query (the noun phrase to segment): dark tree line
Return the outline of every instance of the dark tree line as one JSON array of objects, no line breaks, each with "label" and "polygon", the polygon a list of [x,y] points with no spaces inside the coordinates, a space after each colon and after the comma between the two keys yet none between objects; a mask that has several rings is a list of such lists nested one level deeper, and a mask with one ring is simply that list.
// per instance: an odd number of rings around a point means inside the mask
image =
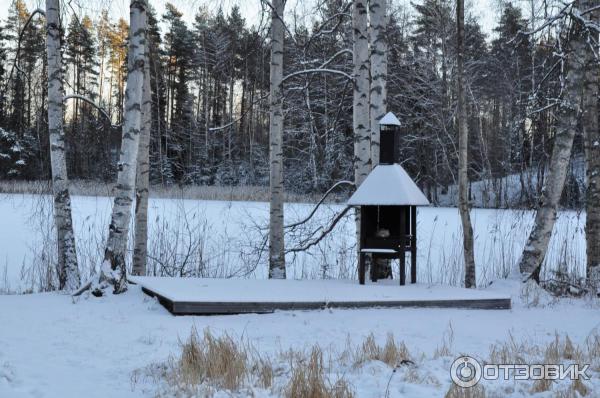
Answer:
[{"label": "dark tree line", "polygon": [[[246,22],[236,6],[228,12],[199,7],[192,24],[187,24],[178,8],[169,3],[163,15],[148,12],[152,109],[150,152],[152,184],[268,185],[269,55],[268,22]],[[555,53],[562,40],[549,29],[539,34],[525,35],[533,26],[516,4],[505,3],[492,38],[487,36],[477,20],[467,15],[465,22],[465,60],[467,121],[469,128],[469,180],[486,180],[490,187],[481,193],[493,192],[497,206],[506,205],[507,180],[519,185],[522,205],[534,205],[539,197],[556,129],[555,103],[560,94],[558,61]],[[315,11],[313,25],[287,24],[284,53],[284,153],[286,189],[299,192],[323,192],[336,181],[353,178],[352,83],[352,27],[348,0],[328,0]],[[456,40],[454,3],[446,0],[424,0],[405,9],[393,4],[388,33],[388,109],[396,113],[403,124],[402,155],[405,167],[433,202],[457,181]],[[62,23],[66,93],[85,96],[101,106],[107,115],[84,101],[72,97],[67,103],[66,121],[67,159],[69,178],[115,180],[126,78],[128,26],[124,19],[114,20],[106,10],[97,16],[73,15]],[[20,32],[30,13],[21,0],[13,1],[7,19],[0,24],[0,179],[49,179],[49,155],[46,113],[45,39],[43,18],[35,17],[21,36]],[[575,206],[582,200],[582,173],[571,172],[563,202]],[[572,164],[581,164],[582,138],[577,137]],[[299,73],[313,69],[331,69],[342,73]]]}]

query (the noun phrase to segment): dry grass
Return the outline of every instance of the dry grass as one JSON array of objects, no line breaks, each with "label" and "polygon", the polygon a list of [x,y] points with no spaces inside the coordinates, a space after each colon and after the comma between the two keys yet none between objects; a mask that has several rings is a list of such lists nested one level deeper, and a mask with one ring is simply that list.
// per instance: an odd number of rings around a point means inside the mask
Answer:
[{"label": "dry grass", "polygon": [[392,367],[396,367],[408,361],[412,362],[410,354],[407,347],[404,342],[397,343],[392,333],[388,333],[385,344],[382,346],[378,344],[372,332],[357,349],[354,354],[353,363],[355,367],[357,367],[369,361],[377,360],[383,362]]},{"label": "dry grass", "polygon": [[482,385],[478,385],[468,388],[463,388],[456,385],[452,384],[450,388],[443,397],[446,398],[486,398],[485,390]]},{"label": "dry grass", "polygon": [[[524,394],[551,396],[558,398],[577,398],[593,396],[591,385],[587,381],[557,382],[546,380],[516,382],[512,387],[487,391],[481,383],[471,388],[465,389],[452,384],[446,392],[445,382],[439,381],[433,368],[422,366],[423,362],[443,357],[443,362],[455,355],[451,349],[454,336],[453,328],[449,325],[440,345],[431,356],[410,354],[404,343],[397,342],[392,334],[388,334],[385,341],[378,341],[372,333],[357,345],[348,340],[346,347],[341,353],[331,350],[324,351],[318,344],[305,351],[289,350],[281,351],[272,358],[263,356],[248,342],[232,338],[226,334],[216,337],[207,330],[200,334],[193,330],[189,339],[181,345],[181,356],[153,368],[155,382],[164,388],[157,395],[161,397],[184,396],[211,396],[224,389],[236,396],[254,396],[256,388],[265,390],[274,396],[289,398],[350,398],[356,396],[353,387],[342,373],[347,371],[356,376],[362,365],[376,360],[387,365],[391,375],[385,391],[375,392],[385,396],[398,387],[391,383],[395,372],[403,384],[426,385],[439,389],[439,395],[448,398],[494,398],[504,396],[516,388]],[[487,363],[524,364],[597,363],[600,350],[600,334],[592,333],[583,345],[578,346],[567,336],[556,335],[549,343],[537,345],[527,341],[521,343],[511,335],[508,341],[491,345]],[[416,357],[420,365],[402,367],[403,364],[413,364]]]},{"label": "dry grass", "polygon": [[553,381],[549,379],[539,379],[534,381],[533,385],[530,391],[532,394],[544,392],[549,391],[551,390]]},{"label": "dry grass", "polygon": [[518,342],[510,332],[508,341],[495,344],[490,347],[489,362],[496,364],[527,364],[526,356],[529,356],[538,354],[538,348],[525,342]]},{"label": "dry grass", "polygon": [[190,385],[207,383],[215,387],[233,391],[239,390],[248,377],[250,371],[249,366],[248,356],[244,347],[236,342],[226,334],[219,337],[213,336],[207,329],[201,338],[194,328],[189,339],[182,344],[182,352],[181,357],[177,364],[177,373],[184,383]]},{"label": "dry grass", "polygon": [[578,379],[572,382],[570,386],[568,391],[572,392],[574,395],[575,393],[579,394],[579,396],[583,397],[587,396],[590,392],[590,390],[582,380]]},{"label": "dry grass", "polygon": [[[354,394],[352,388],[344,378],[329,379],[328,374],[330,367],[325,366],[322,349],[315,344],[309,355],[293,350],[286,351],[280,354],[278,362],[289,363],[288,370],[283,366],[275,367],[269,357],[261,357],[256,348],[241,340],[236,340],[226,334],[216,337],[207,328],[201,335],[193,328],[191,334],[187,341],[181,343],[181,355],[177,358],[171,358],[167,363],[151,367],[144,372],[162,387],[156,396],[212,396],[216,391],[223,390],[251,395],[254,387],[269,390],[279,396],[298,398],[352,398]],[[287,375],[287,380],[282,384],[276,385],[276,378]],[[143,376],[138,371],[134,378],[134,382]]]},{"label": "dry grass", "polygon": [[[159,198],[168,198],[206,200],[249,201],[258,201],[265,202],[269,200],[269,186],[201,186],[187,185],[183,186],[175,185],[164,186],[160,185],[152,185],[150,189],[150,197]],[[50,181],[38,181],[2,180],[0,184],[0,193],[11,194],[51,194]],[[69,180],[69,189],[72,195],[83,196],[111,196],[114,188],[115,184],[102,181],[86,180]],[[318,200],[322,195],[317,193],[313,194],[298,194],[285,192],[285,202],[305,202],[312,203]],[[337,201],[343,201],[344,197],[338,197]]]},{"label": "dry grass", "polygon": [[454,332],[453,327],[451,323],[449,323],[447,328],[442,337],[441,345],[438,345],[435,350],[433,356],[435,360],[441,357],[446,357],[452,355],[452,347],[454,340]]},{"label": "dry grass", "polygon": [[268,389],[272,387],[275,376],[275,372],[272,364],[270,360],[260,359],[253,365],[252,372],[256,377],[257,385],[261,388]]},{"label": "dry grass", "polygon": [[583,350],[586,356],[586,360],[591,364],[591,368],[597,371],[600,371],[600,335],[597,330],[593,332],[593,333],[589,335],[585,341]]},{"label": "dry grass", "polygon": [[[490,349],[489,363],[529,364],[533,363],[550,364],[572,363],[583,364],[588,363],[593,364],[600,354],[600,335],[592,333],[586,340],[582,347],[575,344],[567,334],[563,337],[556,334],[554,339],[545,345],[537,345],[524,342],[519,342],[511,335],[508,341],[492,345]],[[567,389],[555,390],[553,396],[557,398],[577,398],[587,396],[590,388],[581,380],[573,380]],[[529,390],[531,394],[543,393],[554,390],[556,384],[551,380],[540,379],[533,382]]]},{"label": "dry grass", "polygon": [[322,349],[316,346],[311,350],[308,360],[304,359],[296,361],[292,369],[292,374],[288,384],[284,390],[284,396],[288,398],[352,398],[354,395],[350,387],[343,378],[338,380],[331,384],[326,380]]},{"label": "dry grass", "polygon": [[568,388],[557,391],[554,393],[553,398],[580,398],[589,396],[591,391],[589,387],[581,380],[573,380]]}]

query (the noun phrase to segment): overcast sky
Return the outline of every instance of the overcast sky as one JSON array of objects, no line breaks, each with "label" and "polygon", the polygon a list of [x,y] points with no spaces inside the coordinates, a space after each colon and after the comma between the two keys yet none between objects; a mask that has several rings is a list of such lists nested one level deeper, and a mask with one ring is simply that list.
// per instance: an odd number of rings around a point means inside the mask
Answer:
[{"label": "overcast sky", "polygon": [[[149,0],[155,8],[159,16],[163,14],[167,2],[173,3],[178,9],[184,13],[184,19],[189,23],[193,22],[194,15],[199,6],[203,4],[216,11],[220,5],[227,11],[233,4],[238,4],[249,25],[259,24],[261,9],[260,0]],[[99,11],[105,8],[109,9],[113,17],[123,17],[128,20],[129,12],[128,8],[129,0],[71,0],[70,2],[74,10],[79,14],[87,14],[93,18],[99,15]],[[480,21],[485,32],[490,34],[496,23],[500,0],[467,0],[467,11],[473,13]],[[298,15],[312,15],[311,10],[317,0],[289,0],[285,10],[299,9]],[[8,9],[14,0],[0,0],[0,19],[4,20],[7,16]],[[43,8],[45,2],[41,0],[24,0],[30,9],[39,7]],[[406,4],[410,8],[410,0],[391,0],[396,4]],[[418,3],[419,0],[412,0]]]}]

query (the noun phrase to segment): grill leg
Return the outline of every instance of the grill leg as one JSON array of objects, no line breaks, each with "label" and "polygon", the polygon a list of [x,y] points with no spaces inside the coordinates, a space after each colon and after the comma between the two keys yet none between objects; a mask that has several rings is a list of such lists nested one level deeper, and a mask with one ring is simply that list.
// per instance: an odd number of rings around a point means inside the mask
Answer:
[{"label": "grill leg", "polygon": [[410,212],[411,210],[411,283],[417,283],[417,225],[416,221],[417,213],[416,206],[412,206]]},{"label": "grill leg", "polygon": [[370,278],[372,282],[377,282],[379,274],[379,265],[377,260],[377,256],[373,253],[371,253],[369,258],[370,262],[369,264],[370,268]]},{"label": "grill leg", "polygon": [[365,254],[363,253],[359,253],[359,271],[358,269],[359,277],[359,284],[364,286],[365,282]]},{"label": "grill leg", "polygon": [[400,285],[405,285],[406,273],[405,251],[401,251],[399,258],[400,262]]},{"label": "grill leg", "polygon": [[411,250],[411,283],[414,284],[417,282],[417,276],[416,257],[416,250]]}]

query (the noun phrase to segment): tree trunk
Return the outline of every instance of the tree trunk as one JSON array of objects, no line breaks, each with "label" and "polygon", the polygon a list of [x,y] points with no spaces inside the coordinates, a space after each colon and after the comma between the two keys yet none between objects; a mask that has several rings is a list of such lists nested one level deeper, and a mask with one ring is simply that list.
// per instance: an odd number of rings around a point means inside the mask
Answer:
[{"label": "tree trunk", "polygon": [[[585,231],[586,235],[587,273],[588,282],[597,289],[600,288],[600,134],[598,120],[599,112],[599,63],[589,48],[586,55],[585,76],[583,98],[583,121],[587,184],[586,195],[586,222]],[[597,23],[598,19],[598,10],[590,14],[590,19]]]},{"label": "tree trunk", "polygon": [[62,60],[60,44],[61,37],[60,28],[60,19],[59,0],[46,0],[47,46],[48,80],[48,122],[49,136],[55,225],[57,233],[58,257],[58,267],[59,289],[65,289],[69,291],[74,291],[79,287],[80,279],[77,260],[75,240],[73,229],[70,198],[65,155],[65,146],[63,124],[63,87]]},{"label": "tree trunk", "polygon": [[285,0],[272,0],[271,41],[270,88],[270,142],[269,146],[270,166],[270,212],[269,235],[269,278],[278,279],[286,279],[284,247],[284,221],[283,196],[284,192],[283,181],[283,103],[282,81],[283,77],[283,58],[284,26],[283,17]]},{"label": "tree trunk", "polygon": [[367,5],[367,0],[354,0],[353,17],[353,71],[354,83],[353,106],[354,150],[354,160],[355,182],[357,188],[365,180],[371,169],[371,163],[370,156],[371,152],[369,126],[370,122],[369,117],[369,69],[368,46]]},{"label": "tree trunk", "polygon": [[93,295],[102,295],[104,289],[111,285],[115,294],[121,293],[127,290],[125,253],[127,248],[127,242],[132,209],[132,204],[135,194],[136,164],[138,156],[140,135],[142,92],[144,77],[146,2],[142,0],[131,0],[130,5],[130,39],[127,83],[125,95],[125,105],[120,158],[118,166],[117,184],[115,188],[115,196],[104,259],[100,271],[98,281],[93,288]]},{"label": "tree trunk", "polygon": [[[369,110],[370,126],[370,151],[371,167],[374,168],[379,164],[380,142],[380,130],[379,121],[386,114],[387,94],[387,54],[388,48],[386,35],[388,22],[387,9],[387,4],[388,0],[369,0],[370,29],[369,33],[370,47],[370,102]],[[392,276],[391,260],[387,259],[378,259],[376,266],[378,279],[385,279]]]},{"label": "tree trunk", "polygon": [[135,238],[132,271],[132,275],[146,275],[147,269],[148,211],[149,179],[150,168],[149,157],[150,135],[152,124],[152,101],[150,81],[149,54],[149,46],[147,46],[144,67],[143,95],[142,105],[141,128],[139,142],[139,148],[136,173],[136,196],[135,219]]},{"label": "tree trunk", "polygon": [[458,161],[459,165],[458,179],[459,189],[459,201],[458,205],[461,218],[463,233],[463,249],[465,268],[465,288],[476,288],[476,274],[474,256],[473,230],[470,217],[469,194],[468,167],[468,148],[469,136],[467,120],[466,95],[464,83],[464,39],[465,35],[464,22],[464,0],[457,0],[457,93],[458,111],[459,157]]},{"label": "tree trunk", "polygon": [[[365,180],[371,169],[370,157],[371,149],[369,127],[370,123],[369,116],[369,102],[370,98],[369,87],[368,27],[367,18],[367,0],[353,0],[352,24],[353,28],[353,77],[354,81],[353,102],[354,158],[354,172],[356,189]],[[360,228],[361,222],[359,209],[357,209],[355,215],[357,242],[360,242]],[[358,244],[356,249],[360,250]]]},{"label": "tree trunk", "polygon": [[379,155],[380,135],[379,120],[386,114],[387,96],[387,55],[388,47],[386,34],[388,22],[387,9],[387,4],[388,0],[370,0],[370,20],[371,24],[370,37],[371,50],[370,61],[370,74],[371,78],[370,97],[370,106],[371,158],[371,162],[373,168],[379,164]]},{"label": "tree trunk", "polygon": [[[578,118],[581,112],[580,101],[581,87],[584,77],[585,68],[583,56],[587,50],[584,29],[577,20],[573,20],[570,35],[570,42],[565,45],[566,55],[566,76],[561,76],[561,86],[565,88],[560,108],[552,155],[550,161],[548,174],[543,186],[538,209],[536,215],[534,225],[524,249],[519,265],[523,282],[533,279],[538,283],[542,263],[545,257],[552,232],[557,216],[557,210],[563,189],[572,149],[573,141],[576,132]],[[590,1],[582,1],[575,3],[574,7],[580,6],[580,9],[587,9]]]}]

